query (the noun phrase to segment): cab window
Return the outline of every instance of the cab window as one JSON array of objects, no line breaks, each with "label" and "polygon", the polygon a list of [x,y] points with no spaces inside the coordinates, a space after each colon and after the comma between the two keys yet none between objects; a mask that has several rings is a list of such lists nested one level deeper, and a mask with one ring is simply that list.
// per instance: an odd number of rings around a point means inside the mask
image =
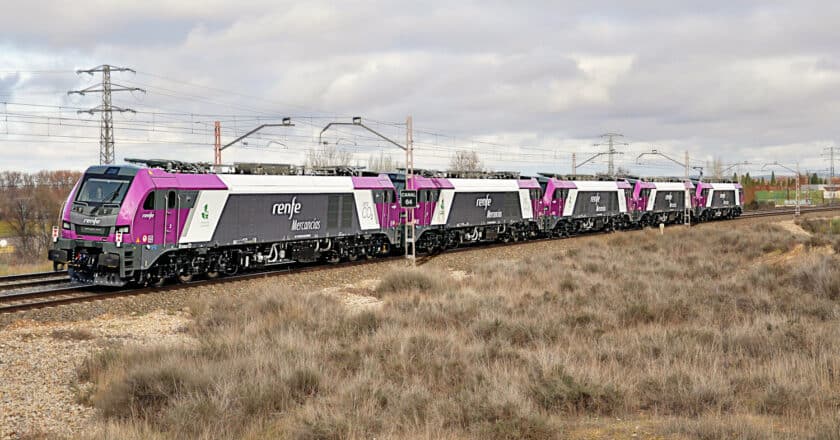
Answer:
[{"label": "cab window", "polygon": [[566,200],[568,196],[569,190],[567,189],[556,189],[555,191],[554,198],[557,200]]},{"label": "cab window", "polygon": [[167,209],[173,209],[176,207],[177,199],[175,191],[170,191],[167,196]]},{"label": "cab window", "polygon": [[150,192],[147,196],[143,204],[143,209],[146,210],[154,210],[155,208],[155,196],[154,192]]}]

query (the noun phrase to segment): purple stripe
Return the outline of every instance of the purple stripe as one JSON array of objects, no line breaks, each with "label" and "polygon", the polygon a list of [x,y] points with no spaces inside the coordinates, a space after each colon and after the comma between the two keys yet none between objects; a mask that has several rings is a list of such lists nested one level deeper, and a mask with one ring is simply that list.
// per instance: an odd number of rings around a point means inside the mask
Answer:
[{"label": "purple stripe", "polygon": [[[411,187],[413,189],[423,190],[424,189],[454,189],[454,185],[446,178],[430,178],[419,176],[415,176],[413,179],[413,185],[407,185],[407,188]],[[412,183],[411,181],[406,183]]]},{"label": "purple stripe", "polygon": [[394,185],[386,175],[382,175],[377,177],[361,177],[355,176],[351,177],[355,189],[394,189]]},{"label": "purple stripe", "polygon": [[533,179],[520,179],[518,180],[518,184],[520,189],[537,189],[541,188],[537,180],[532,178]]}]

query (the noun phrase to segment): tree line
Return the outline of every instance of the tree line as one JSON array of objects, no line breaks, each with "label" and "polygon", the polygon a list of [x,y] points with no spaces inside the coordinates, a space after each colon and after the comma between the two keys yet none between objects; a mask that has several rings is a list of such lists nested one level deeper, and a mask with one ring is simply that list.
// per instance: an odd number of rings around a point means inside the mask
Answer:
[{"label": "tree line", "polygon": [[34,173],[11,171],[0,172],[0,224],[5,225],[16,246],[16,256],[23,262],[30,262],[44,259],[51,240],[51,227],[61,225],[60,215],[62,206],[72,188],[81,177],[81,173],[77,171],[60,170],[58,171],[41,171]]}]

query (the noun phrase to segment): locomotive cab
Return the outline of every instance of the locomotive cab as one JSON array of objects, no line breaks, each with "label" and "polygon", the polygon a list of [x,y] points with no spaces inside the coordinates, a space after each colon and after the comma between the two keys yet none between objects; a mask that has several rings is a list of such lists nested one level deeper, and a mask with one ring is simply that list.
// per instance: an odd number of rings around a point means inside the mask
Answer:
[{"label": "locomotive cab", "polygon": [[130,234],[132,217],[125,215],[124,203],[137,173],[137,167],[115,166],[95,166],[88,169],[69,196],[62,211],[61,225],[54,234],[54,242],[48,256],[56,268],[65,264],[72,279],[89,283],[100,281],[105,284],[121,285],[117,271],[124,256],[118,250],[124,237]]}]

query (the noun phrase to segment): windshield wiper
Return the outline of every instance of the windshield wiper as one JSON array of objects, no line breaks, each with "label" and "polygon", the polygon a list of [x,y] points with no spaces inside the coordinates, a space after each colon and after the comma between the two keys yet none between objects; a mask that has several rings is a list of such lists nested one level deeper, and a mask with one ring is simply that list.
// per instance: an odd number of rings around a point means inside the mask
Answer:
[{"label": "windshield wiper", "polygon": [[95,214],[98,210],[101,207],[105,204],[112,202],[115,198],[119,195],[120,191],[125,183],[123,182],[124,183],[120,183],[118,187],[108,196],[107,200],[103,201],[99,206],[94,207],[94,208],[91,212],[91,214]]}]

